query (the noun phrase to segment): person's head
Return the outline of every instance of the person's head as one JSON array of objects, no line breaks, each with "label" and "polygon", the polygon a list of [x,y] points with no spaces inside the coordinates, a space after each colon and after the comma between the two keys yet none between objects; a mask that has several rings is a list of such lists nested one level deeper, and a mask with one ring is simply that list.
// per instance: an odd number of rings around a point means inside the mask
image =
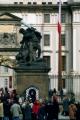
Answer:
[{"label": "person's head", "polygon": [[24,34],[25,32],[25,31],[22,27],[19,31],[19,33],[20,33]]},{"label": "person's head", "polygon": [[29,100],[27,100],[25,101],[28,106],[30,104]]},{"label": "person's head", "polygon": [[52,102],[58,102],[57,97],[56,95],[52,97]]}]

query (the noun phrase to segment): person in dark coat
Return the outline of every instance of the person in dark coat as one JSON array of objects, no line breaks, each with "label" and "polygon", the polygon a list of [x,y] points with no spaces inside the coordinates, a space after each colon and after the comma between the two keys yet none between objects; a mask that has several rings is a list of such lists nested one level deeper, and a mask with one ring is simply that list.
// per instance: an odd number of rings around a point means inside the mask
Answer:
[{"label": "person in dark coat", "polygon": [[63,101],[63,95],[64,97],[63,89],[61,87],[60,93],[61,101]]},{"label": "person in dark coat", "polygon": [[76,116],[76,120],[80,120],[80,103],[78,103],[77,107]]},{"label": "person in dark coat", "polygon": [[51,120],[58,120],[59,107],[59,104],[56,96],[53,96],[53,119]]},{"label": "person in dark coat", "polygon": [[46,105],[47,119],[48,120],[58,120],[59,106],[58,101],[56,96],[53,96],[51,101]]},{"label": "person in dark coat", "polygon": [[75,97],[74,93],[71,93],[70,99],[70,103],[68,104],[74,104],[75,102]]},{"label": "person in dark coat", "polygon": [[68,116],[69,112],[68,114],[69,108],[69,99],[67,95],[66,95],[63,100],[63,115]]},{"label": "person in dark coat", "polygon": [[46,105],[46,110],[47,116],[47,120],[52,120],[53,114],[53,106],[51,101],[49,101]]},{"label": "person in dark coat", "polygon": [[32,110],[28,100],[27,99],[26,104],[24,110],[24,119],[27,120],[31,120],[31,119],[32,115],[31,117],[32,113]]},{"label": "person in dark coat", "polygon": [[46,111],[45,107],[46,109],[45,104],[46,103],[42,102],[40,108],[39,109],[38,116],[38,120],[47,120],[47,117]]},{"label": "person in dark coat", "polygon": [[4,115],[4,120],[9,120],[10,110],[10,106],[8,100],[5,100],[3,103]]},{"label": "person in dark coat", "polygon": [[53,95],[56,95],[57,93],[56,88],[54,88],[53,91]]}]

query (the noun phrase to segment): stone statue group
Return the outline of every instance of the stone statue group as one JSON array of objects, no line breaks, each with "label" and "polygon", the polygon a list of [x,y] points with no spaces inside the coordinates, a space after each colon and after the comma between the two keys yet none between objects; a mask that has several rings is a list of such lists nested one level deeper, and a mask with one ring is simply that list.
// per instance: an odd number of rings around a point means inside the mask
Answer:
[{"label": "stone statue group", "polygon": [[37,61],[40,57],[41,52],[40,41],[42,37],[40,33],[41,32],[38,32],[35,28],[31,27],[32,28],[27,28],[26,30],[22,28],[18,31],[23,35],[23,38],[21,42],[20,41],[21,46],[19,52],[16,57],[16,59],[19,63],[23,63],[30,64],[34,61]]}]

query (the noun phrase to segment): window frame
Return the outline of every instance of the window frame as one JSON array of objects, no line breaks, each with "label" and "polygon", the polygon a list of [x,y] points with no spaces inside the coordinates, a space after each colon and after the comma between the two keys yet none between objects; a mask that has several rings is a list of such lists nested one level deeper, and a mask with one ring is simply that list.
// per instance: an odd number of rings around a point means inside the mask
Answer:
[{"label": "window frame", "polygon": [[65,34],[61,34],[61,44],[62,46],[66,46],[66,42],[65,39],[66,41],[65,36],[66,38]]},{"label": "window frame", "polygon": [[47,66],[48,65],[50,68],[51,62],[50,63],[51,56],[47,55],[45,56],[43,56],[43,58]]},{"label": "window frame", "polygon": [[[48,33],[46,33],[42,36],[45,36],[43,37],[44,39],[44,41],[43,45],[46,46],[50,46],[50,34]],[[47,39],[44,37],[48,37],[48,39]]]},{"label": "window frame", "polygon": [[[44,23],[50,23],[50,14],[49,13],[44,13]],[[47,16],[48,16],[48,19],[47,19]],[[49,15],[49,16],[48,15]]]},{"label": "window frame", "polygon": [[66,71],[66,56],[62,56],[62,71]]},{"label": "window frame", "polygon": [[63,12],[61,15],[61,23],[65,23],[66,21],[65,14]]}]

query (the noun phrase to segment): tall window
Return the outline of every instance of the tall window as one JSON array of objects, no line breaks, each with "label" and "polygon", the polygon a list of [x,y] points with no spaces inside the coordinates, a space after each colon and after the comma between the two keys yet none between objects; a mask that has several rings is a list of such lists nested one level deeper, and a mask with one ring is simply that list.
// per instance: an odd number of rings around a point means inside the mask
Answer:
[{"label": "tall window", "polygon": [[50,46],[50,35],[48,34],[44,34],[44,46]]},{"label": "tall window", "polygon": [[12,76],[9,76],[9,88],[12,88]]},{"label": "tall window", "polygon": [[5,87],[8,87],[8,79],[5,79],[4,83],[5,81]]},{"label": "tall window", "polygon": [[47,64],[50,68],[50,56],[43,56],[43,58],[46,63],[46,66]]},{"label": "tall window", "polygon": [[66,71],[66,56],[62,56],[62,71]]},{"label": "tall window", "polygon": [[44,14],[44,23],[50,23],[50,14]]},{"label": "tall window", "polygon": [[61,14],[61,22],[64,23],[65,23],[65,14]]},{"label": "tall window", "polygon": [[65,43],[65,34],[62,34],[61,37],[61,42],[62,46],[63,46],[67,45]]}]

